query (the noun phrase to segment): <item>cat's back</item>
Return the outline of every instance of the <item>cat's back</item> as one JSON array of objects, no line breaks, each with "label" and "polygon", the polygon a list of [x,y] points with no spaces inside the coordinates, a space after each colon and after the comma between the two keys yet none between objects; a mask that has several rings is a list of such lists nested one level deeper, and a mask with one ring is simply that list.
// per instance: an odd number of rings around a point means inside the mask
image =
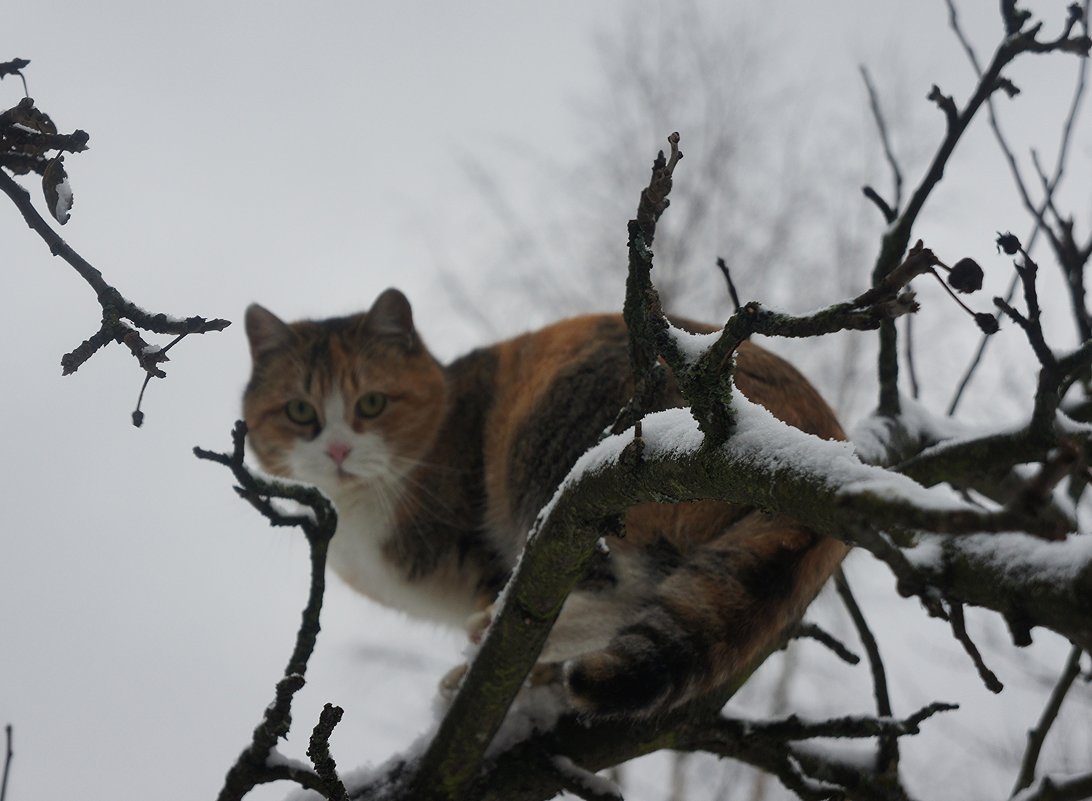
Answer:
[{"label": "cat's back", "polygon": [[[479,385],[474,394],[482,398],[481,383],[490,385],[488,409],[484,411],[483,447],[486,491],[490,500],[489,521],[493,526],[526,528],[580,455],[599,438],[633,394],[628,331],[620,314],[600,314],[570,318],[471,353],[449,367],[453,381]],[[747,341],[736,354],[736,385],[749,399],[768,408],[779,420],[826,439],[845,438],[832,410],[802,374],[785,360]],[[658,404],[662,408],[685,405],[671,378]],[[681,326],[697,332],[717,329],[681,320]]]},{"label": "cat's back", "polygon": [[490,528],[525,529],[579,456],[596,441],[630,396],[633,387],[628,354],[628,333],[619,315],[587,315],[567,319],[471,353],[449,366],[449,380],[460,394],[483,396],[474,385],[489,384],[488,407],[484,412],[482,446]]}]

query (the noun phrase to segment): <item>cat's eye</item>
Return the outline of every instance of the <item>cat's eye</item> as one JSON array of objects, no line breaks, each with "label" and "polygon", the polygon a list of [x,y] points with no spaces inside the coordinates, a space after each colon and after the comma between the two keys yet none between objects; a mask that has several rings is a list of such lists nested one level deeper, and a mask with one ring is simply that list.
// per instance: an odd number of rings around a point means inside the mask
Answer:
[{"label": "cat's eye", "polygon": [[307,401],[299,399],[294,399],[287,402],[285,408],[285,412],[288,418],[293,422],[302,425],[309,425],[314,424],[317,420],[317,412],[314,406]]},{"label": "cat's eye", "polygon": [[387,397],[384,393],[378,392],[368,392],[362,396],[357,402],[356,409],[357,414],[363,417],[368,418],[376,417],[385,409],[387,401]]}]

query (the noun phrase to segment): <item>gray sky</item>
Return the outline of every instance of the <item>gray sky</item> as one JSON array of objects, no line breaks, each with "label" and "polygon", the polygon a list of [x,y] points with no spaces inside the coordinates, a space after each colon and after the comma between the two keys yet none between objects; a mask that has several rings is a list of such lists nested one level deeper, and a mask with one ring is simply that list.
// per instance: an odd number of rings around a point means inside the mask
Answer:
[{"label": "gray sky", "polygon": [[[69,3],[39,0],[7,8],[1,58],[29,57],[29,92],[65,132],[79,126],[91,134],[91,150],[65,159],[76,197],[72,220],[61,234],[130,299],[153,311],[239,318],[254,299],[287,317],[332,315],[365,308],[384,287],[397,284],[413,297],[425,338],[445,358],[471,345],[476,329],[439,289],[435,265],[481,244],[463,224],[481,209],[457,162],[468,153],[487,162],[514,143],[564,162],[576,150],[574,104],[600,81],[592,33],[607,31],[625,14],[645,14],[648,25],[671,25],[671,5],[638,7],[615,0],[526,4],[448,3]],[[150,794],[163,801],[211,797],[267,702],[289,650],[305,592],[306,548],[292,532],[272,531],[232,494],[227,472],[191,457],[192,445],[226,449],[248,367],[242,327],[185,341],[145,397],[145,429],[128,424],[142,375],[120,348],[98,354],[74,376],[61,378],[58,359],[96,329],[99,311],[91,293],[23,224],[14,207],[0,203],[0,295],[9,300],[0,326],[6,391],[0,398],[6,429],[2,500],[7,514],[0,542],[0,721],[15,724],[16,752],[9,798],[79,797],[88,801]],[[825,107],[867,120],[856,64],[868,62],[881,86],[909,105],[894,115],[917,124],[923,141],[899,142],[918,173],[940,130],[939,114],[922,99],[933,81],[962,98],[972,83],[938,0],[841,0],[825,3],[786,0],[762,5],[726,4],[719,25],[746,14],[769,41],[778,80]],[[333,742],[342,765],[383,758],[408,744],[428,719],[433,684],[458,657],[457,639],[388,614],[334,585],[310,679],[297,710],[299,734],[284,750],[302,757],[306,732],[326,700],[349,710]],[[889,579],[865,578],[888,642],[909,664],[894,668],[901,711],[938,698],[965,701],[973,711],[932,742],[944,748],[982,719],[1001,731],[1013,708],[1034,719],[1042,693],[1017,687],[999,701],[981,689],[939,625],[891,594]],[[1027,225],[981,120],[919,229],[934,242],[986,261],[999,226],[1023,234]],[[1027,90],[1013,124],[1024,152],[1034,143],[1052,158],[1055,126],[1077,66],[1051,56],[1011,76]],[[1001,33],[994,3],[964,0],[966,21],[983,51]],[[1087,187],[1091,142],[1086,121],[1076,141],[1072,182]],[[497,330],[518,330],[533,308],[486,308]],[[23,90],[17,79],[0,81],[0,107],[15,105]],[[996,667],[1015,683],[1026,669],[1019,654]],[[1064,3],[1028,3],[1060,20]],[[1088,193],[1068,197],[1087,221]],[[653,770],[647,798],[662,797]],[[887,172],[868,178],[886,193]],[[770,124],[799,124],[790,113]],[[845,146],[876,148],[872,138]]]}]

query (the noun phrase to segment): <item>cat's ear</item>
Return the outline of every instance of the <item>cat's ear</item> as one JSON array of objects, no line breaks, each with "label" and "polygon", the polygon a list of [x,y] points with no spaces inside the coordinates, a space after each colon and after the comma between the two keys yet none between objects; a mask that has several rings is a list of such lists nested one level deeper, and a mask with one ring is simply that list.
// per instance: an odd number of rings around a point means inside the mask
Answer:
[{"label": "cat's ear", "polygon": [[245,327],[249,342],[252,358],[256,361],[260,356],[289,344],[293,336],[290,327],[274,314],[258,304],[252,304],[246,309],[245,318]]},{"label": "cat's ear", "polygon": [[396,289],[391,288],[384,291],[376,300],[366,315],[365,324],[370,331],[376,334],[405,337],[408,343],[415,339],[415,332],[410,303],[403,293]]}]

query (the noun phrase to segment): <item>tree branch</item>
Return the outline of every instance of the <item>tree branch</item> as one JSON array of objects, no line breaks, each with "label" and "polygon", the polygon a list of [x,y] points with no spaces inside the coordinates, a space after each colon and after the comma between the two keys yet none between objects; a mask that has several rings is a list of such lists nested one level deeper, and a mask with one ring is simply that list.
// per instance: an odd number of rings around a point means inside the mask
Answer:
[{"label": "tree branch", "polygon": [[315,768],[315,772],[324,784],[324,793],[330,801],[348,801],[347,791],[337,774],[335,761],[330,752],[329,740],[335,727],[340,721],[344,713],[343,708],[326,703],[310,738],[307,754]]},{"label": "tree branch", "polygon": [[[863,645],[868,658],[873,680],[873,690],[876,703],[877,712],[881,717],[889,718],[893,715],[887,684],[886,673],[877,643],[851,590],[843,570],[840,568],[835,575],[835,587],[849,613]],[[881,773],[897,774],[899,755],[897,736],[884,734],[880,736],[876,763]]]},{"label": "tree branch", "polygon": [[[232,432],[233,448],[229,454],[194,447],[195,456],[229,467],[237,482],[236,492],[256,509],[274,526],[300,527],[307,539],[310,553],[310,589],[293,650],[282,678],[278,681],[274,701],[266,708],[262,720],[254,730],[252,740],[229,770],[217,801],[238,801],[257,785],[289,777],[309,789],[319,790],[331,799],[344,797],[344,788],[324,771],[333,769],[333,761],[323,762],[322,772],[311,772],[269,763],[277,741],[287,735],[290,723],[292,698],[305,682],[304,676],[320,630],[320,617],[325,586],[325,565],[329,543],[336,530],[337,515],[332,505],[316,488],[257,477],[244,464],[246,424],[238,420]],[[311,514],[285,514],[276,508],[272,499],[290,500],[308,507]],[[341,716],[325,709],[316,732],[331,730]]]},{"label": "tree branch", "polygon": [[978,649],[970,638],[966,627],[962,604],[955,602],[951,602],[948,609],[949,621],[954,635],[974,664],[987,689],[994,693],[1000,693],[1003,689],[1003,685],[997,677],[986,665]]},{"label": "tree branch", "polygon": [[870,108],[879,133],[884,153],[892,174],[894,199],[891,205],[887,204],[872,187],[865,186],[863,191],[879,208],[887,223],[892,223],[897,217],[902,201],[903,176],[894,153],[884,115],[880,107],[879,98],[869,72],[863,64],[858,67],[868,95]]},{"label": "tree branch", "polygon": [[1080,775],[1063,777],[1044,776],[1024,791],[1012,797],[1009,801],[1084,801],[1092,796],[1092,772]]},{"label": "tree branch", "polygon": [[[96,352],[112,342],[126,345],[146,374],[145,387],[150,377],[163,378],[165,374],[160,365],[167,360],[166,352],[184,336],[224,330],[230,321],[193,316],[183,319],[172,318],[164,314],[147,312],[127,299],[103,277],[102,273],[70,247],[34,207],[29,194],[4,169],[0,169],[0,188],[18,208],[28,226],[48,245],[52,254],[67,262],[93,290],[102,309],[102,322],[98,330],[61,360],[63,375],[72,374]],[[46,116],[37,111],[28,97],[18,105],[0,114],[0,139],[7,143],[0,153],[0,167],[15,169],[6,159],[10,154],[18,159],[32,159],[24,165],[47,173],[44,152],[54,149],[76,152],[86,149],[87,133],[80,131],[67,135],[56,134]],[[178,337],[165,347],[150,345],[143,337],[141,331]],[[132,417],[135,425],[141,425],[143,417],[139,404]],[[33,120],[43,131],[25,126],[17,120]]]},{"label": "tree branch", "polygon": [[8,781],[13,754],[13,726],[10,724],[5,724],[5,757],[3,770],[0,779],[0,801],[5,801]]},{"label": "tree branch", "polygon": [[[946,132],[927,170],[910,196],[905,208],[887,229],[872,274],[874,286],[878,286],[899,263],[910,241],[913,227],[922,208],[943,175],[946,165],[967,127],[982,105],[998,89],[1002,70],[1019,55],[1026,52],[1046,53],[1058,51],[1087,53],[1090,43],[1087,36],[1071,37],[1073,22],[1071,18],[1059,39],[1041,43],[1037,38],[1040,26],[1012,33],[1001,42],[963,109],[959,109],[953,100],[934,87],[929,96],[945,111],[947,121]],[[896,416],[899,411],[897,334],[893,324],[888,322],[881,325],[879,365],[880,388],[879,413],[886,416]]]},{"label": "tree branch", "polygon": [[1080,671],[1079,666],[1082,650],[1075,646],[1072,650],[1036,726],[1027,733],[1028,742],[1013,790],[1013,796],[1031,785],[1034,779],[1040,753],[1048,733],[1059,713],[1066,695]]},{"label": "tree branch", "polygon": [[812,639],[825,646],[844,662],[851,665],[857,665],[860,661],[860,657],[854,653],[842,642],[816,624],[804,622],[798,625],[789,639]]},{"label": "tree branch", "polygon": [[[1087,83],[1088,58],[1078,59],[1078,79],[1063,127],[1052,177],[1044,185],[1044,198],[1037,204],[1032,201],[1015,156],[1002,130],[992,96],[987,101],[989,121],[996,140],[1005,158],[1022,202],[1033,219],[1033,226],[1028,238],[1027,251],[1032,250],[1040,231],[1046,231],[1066,274],[1072,302],[1082,341],[1092,338],[1092,326],[1084,302],[1083,266],[1088,260],[1088,256],[1080,257],[1079,250],[1062,258],[1061,252],[1069,249],[1061,246],[1044,217],[1046,209],[1051,206],[1054,193],[1060,184],[1064,174],[1076,121]],[[984,336],[964,373],[949,404],[948,415],[954,414],[971,379],[980,365],[988,344],[988,336]],[[950,26],[963,48],[976,74],[981,77],[982,71],[976,54],[961,26],[953,0],[947,0]],[[1011,300],[1019,281],[1016,275],[1003,298],[1007,302]],[[1089,0],[1085,0],[1083,16],[1087,21],[1090,5]]]}]

